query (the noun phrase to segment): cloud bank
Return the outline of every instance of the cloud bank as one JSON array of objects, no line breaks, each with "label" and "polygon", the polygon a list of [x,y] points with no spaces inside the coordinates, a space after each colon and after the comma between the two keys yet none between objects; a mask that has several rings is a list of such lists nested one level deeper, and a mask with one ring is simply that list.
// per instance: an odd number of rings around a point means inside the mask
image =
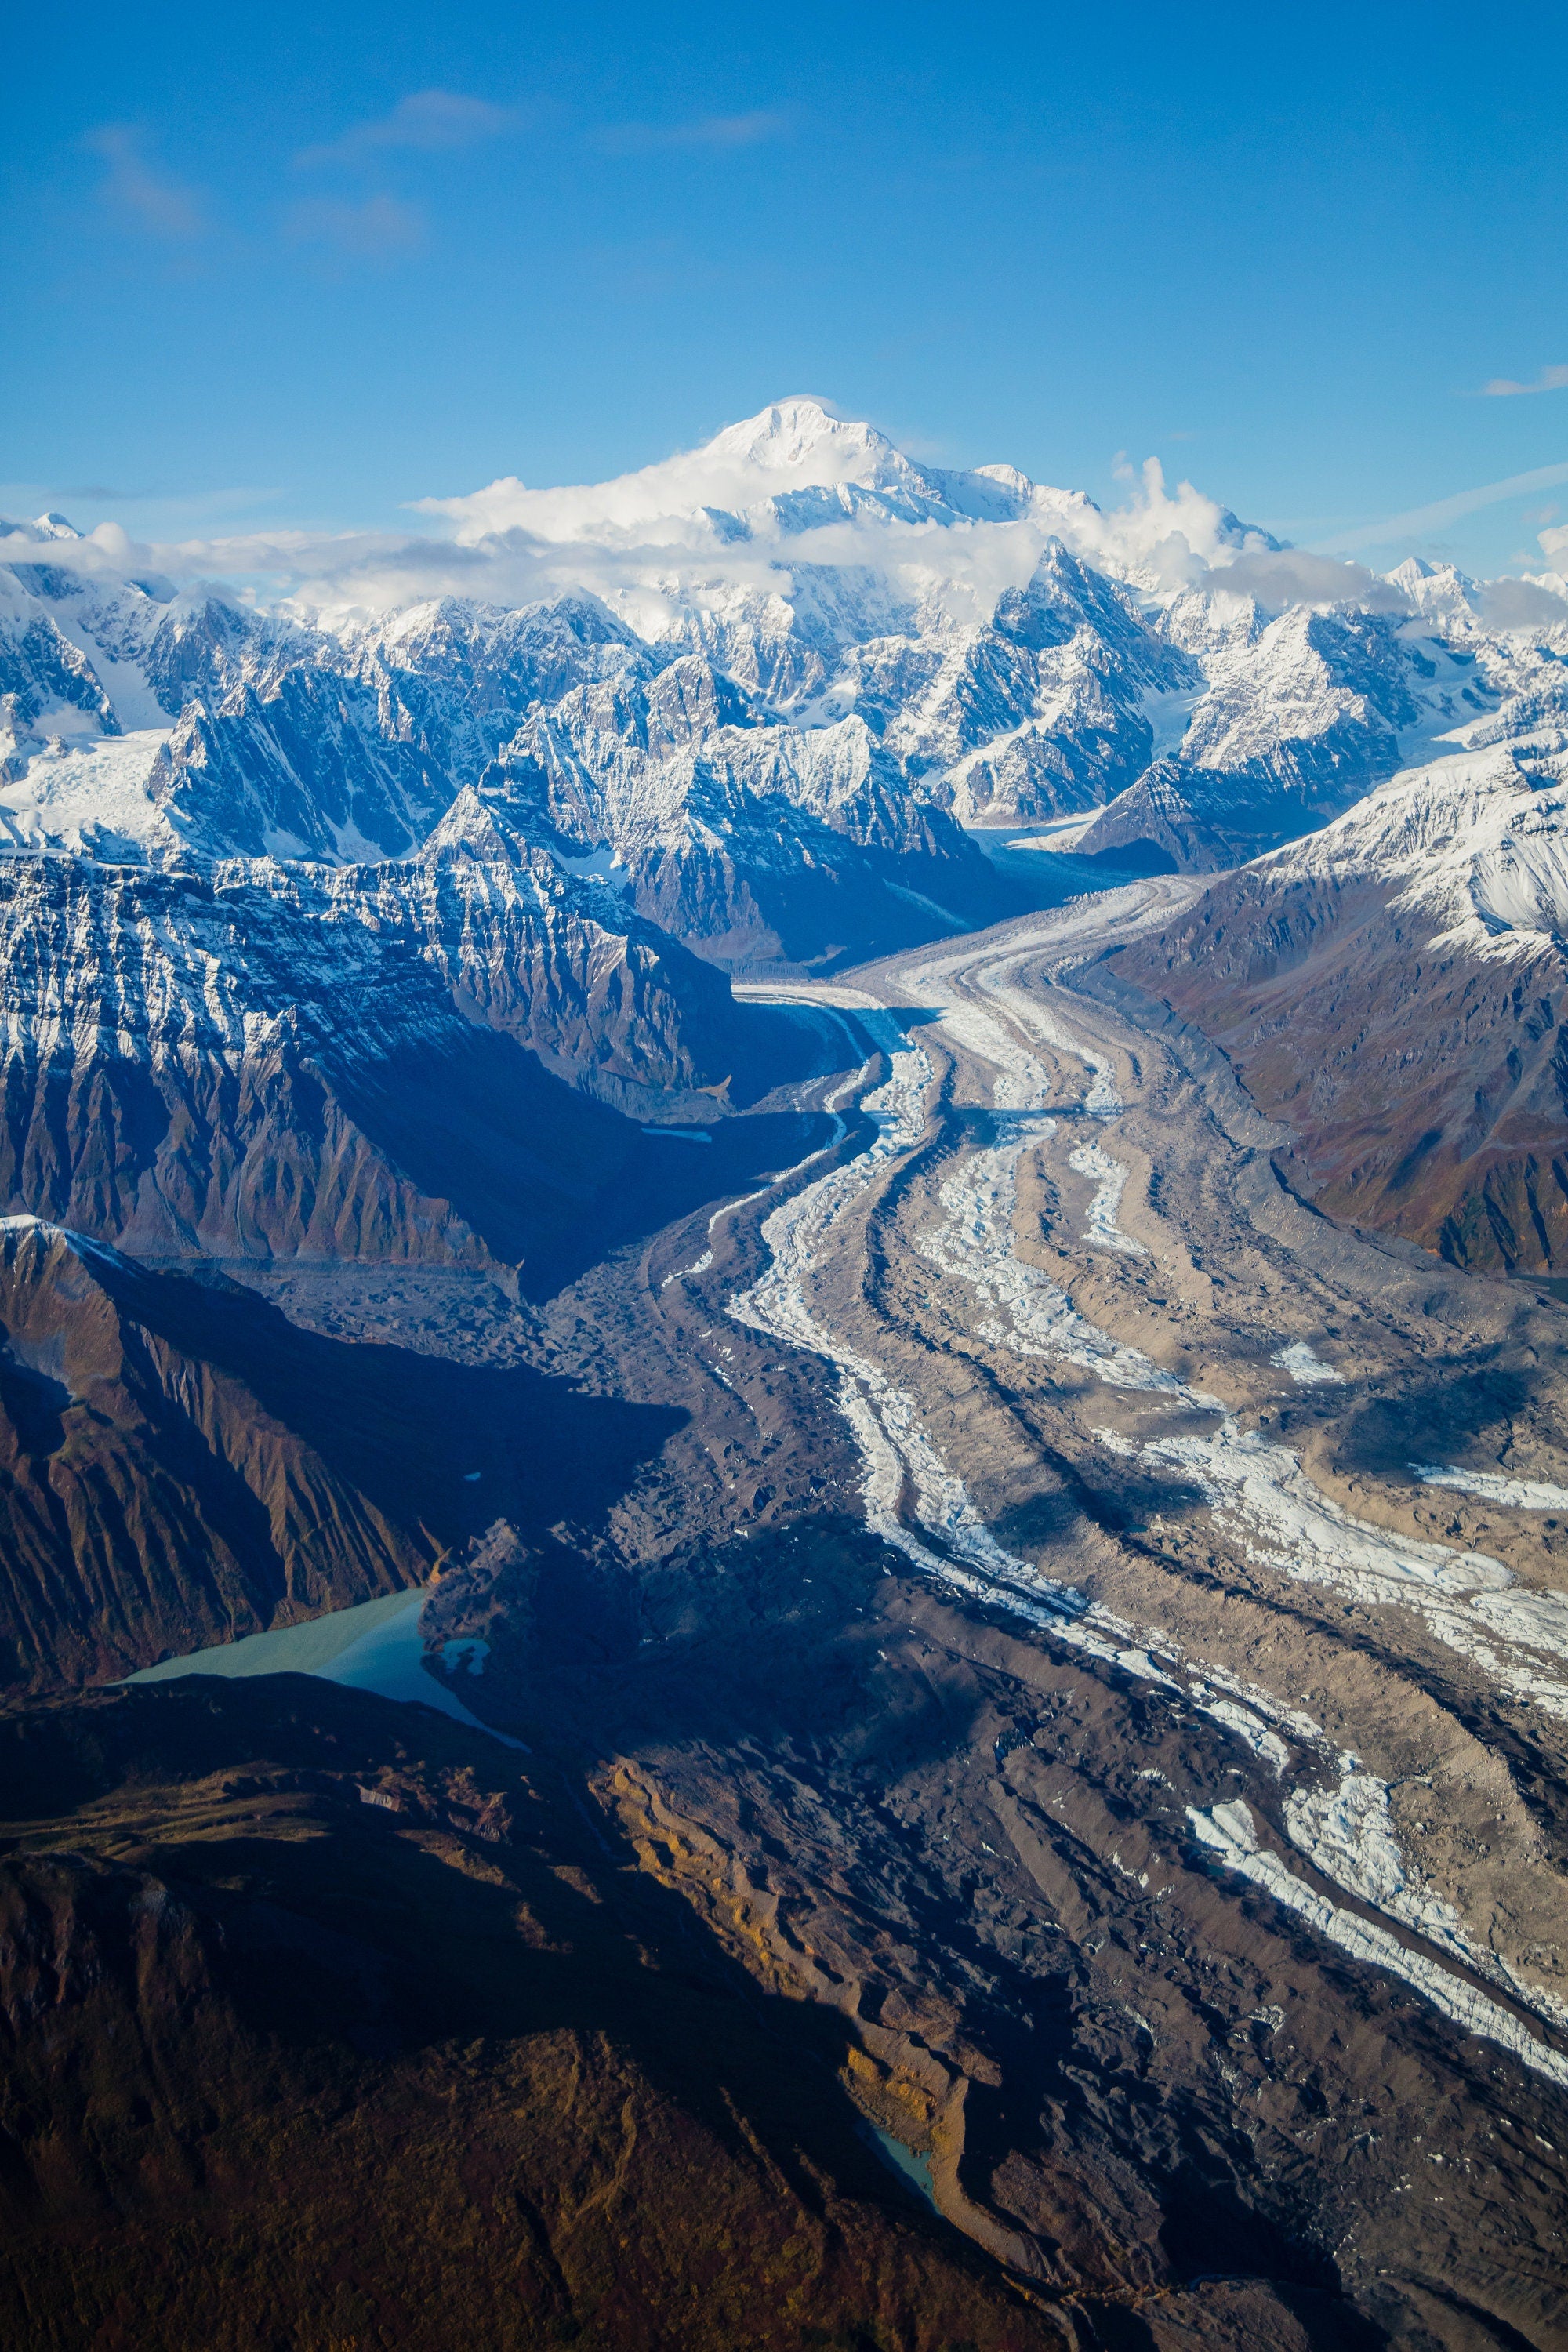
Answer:
[{"label": "cloud bank", "polygon": [[[1300,602],[1407,614],[1415,592],[1323,550],[1278,548],[1186,481],[1172,487],[1151,458],[1117,509],[1103,510],[1081,494],[1040,488],[1006,467],[962,475],[920,468],[871,427],[836,417],[819,403],[799,398],[728,429],[706,446],[604,484],[535,490],[509,477],[466,495],[417,502],[435,528],[397,533],[283,530],[138,542],[110,521],[79,540],[48,541],[47,559],[88,574],[160,580],[188,589],[225,582],[251,602],[302,613],[371,618],[445,594],[507,607],[580,591],[597,596],[652,639],[672,625],[677,604],[721,607],[742,597],[832,596],[833,573],[881,574],[892,604],[940,606],[957,620],[988,618],[1004,589],[1024,584],[1052,540],[1154,596],[1191,588],[1224,589],[1273,612]],[[1473,607],[1498,627],[1537,627],[1568,621],[1561,581],[1550,574],[1492,583],[1473,593]],[[38,541],[0,537],[0,558],[40,561]],[[1568,558],[1568,529],[1541,532],[1547,562]],[[802,491],[814,493],[800,529]]]}]

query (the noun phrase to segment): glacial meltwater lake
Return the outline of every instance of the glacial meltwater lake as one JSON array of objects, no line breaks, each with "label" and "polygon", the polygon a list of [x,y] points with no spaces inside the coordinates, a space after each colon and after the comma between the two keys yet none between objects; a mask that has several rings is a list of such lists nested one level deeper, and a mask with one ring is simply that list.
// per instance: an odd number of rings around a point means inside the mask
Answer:
[{"label": "glacial meltwater lake", "polygon": [[880,2127],[871,2124],[868,2127],[871,2139],[883,2159],[915,2192],[930,2209],[940,2213],[935,2193],[931,2157],[910,2149],[906,2144]]},{"label": "glacial meltwater lake", "polygon": [[[418,1589],[393,1593],[300,1623],[267,1631],[158,1663],[126,1678],[133,1685],[198,1675],[237,1678],[301,1673],[400,1702],[426,1705],[514,1748],[524,1745],[480,1722],[447,1683],[426,1671],[420,1622],[428,1593]],[[477,1641],[447,1643],[442,1655],[447,1674],[479,1672],[488,1645]]]}]

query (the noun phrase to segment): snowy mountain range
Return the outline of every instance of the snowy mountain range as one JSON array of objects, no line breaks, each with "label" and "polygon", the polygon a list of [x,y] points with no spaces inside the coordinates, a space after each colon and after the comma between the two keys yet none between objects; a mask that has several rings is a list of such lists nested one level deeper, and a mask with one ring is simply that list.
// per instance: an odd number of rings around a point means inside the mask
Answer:
[{"label": "snowy mountain range", "polygon": [[[48,514],[0,538],[0,1005],[11,1063],[9,1184],[31,1209],[30,1138],[64,1066],[157,1067],[174,1133],[170,1071],[210,1053],[228,1068],[312,1028],[311,1007],[384,1003],[398,972],[396,1016],[499,1028],[549,1074],[621,1117],[683,1120],[734,1068],[737,1022],[722,972],[826,969],[997,918],[1027,904],[1026,870],[1051,883],[1051,851],[988,856],[998,835],[1032,828],[1111,872],[1222,869],[1324,825],[1391,778],[1489,760],[1534,794],[1568,751],[1568,587],[1554,575],[1488,585],[1413,561],[1384,578],[1289,549],[1152,467],[1119,514],[996,465],[961,473],[918,465],[872,428],[797,398],[727,429],[703,448],[597,487],[532,491],[514,479],[425,507],[430,536],[156,548]],[[237,1237],[236,1210],[184,1202],[147,1171],[99,1187],[57,1118],[52,1200],[102,1232]],[[395,1055],[376,1017],[328,1023],[340,1061],[357,1037],[362,1073]],[[1373,863],[1394,856],[1384,839],[1352,833]],[[1556,799],[1531,803],[1555,842]]]},{"label": "snowy mountain range", "polygon": [[[1167,761],[1196,824],[1255,839],[1301,831],[1428,750],[1562,733],[1568,597],[1553,575],[1483,586],[1413,560],[1385,578],[1288,550],[1186,488],[1171,498],[1154,470],[1121,515],[998,466],[962,474],[919,467],[874,430],[796,400],[725,431],[704,449],[594,488],[531,491],[509,479],[466,499],[433,502],[451,536],[422,542],[421,568],[493,585],[529,566],[557,593],[527,599],[397,596],[390,553],[357,541],[331,579],[321,544],[289,558],[312,593],[258,602],[157,573],[157,564],[225,556],[246,567],[279,559],[252,543],[140,551],[50,515],[0,540],[7,823],[14,840],[83,846],[82,823],[152,845],[346,860],[404,854],[500,752],[545,754],[579,848],[616,850],[664,833],[703,786],[709,749],[748,802],[775,796],[842,834],[904,852],[910,803],[970,823],[1016,826],[1100,809]],[[105,766],[89,755],[111,738],[126,744]],[[940,827],[943,854],[964,866],[963,848]]]}]

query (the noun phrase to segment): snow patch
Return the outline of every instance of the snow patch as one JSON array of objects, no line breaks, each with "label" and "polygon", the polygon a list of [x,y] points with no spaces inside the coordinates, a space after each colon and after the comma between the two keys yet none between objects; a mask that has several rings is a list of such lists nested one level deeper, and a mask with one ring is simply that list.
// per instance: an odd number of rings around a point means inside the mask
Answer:
[{"label": "snow patch", "polygon": [[1068,1165],[1077,1172],[1098,1182],[1099,1187],[1089,1205],[1087,1217],[1086,1239],[1130,1256],[1147,1256],[1144,1245],[1121,1230],[1116,1221],[1120,1205],[1130,1175],[1127,1168],[1106,1153],[1098,1144],[1078,1146],[1069,1156]]},{"label": "snow patch", "polygon": [[1466,1492],[1504,1507],[1540,1511],[1568,1511],[1568,1488],[1548,1483],[1511,1478],[1500,1474],[1469,1471],[1447,1466],[1413,1463],[1410,1466],[1421,1484]]},{"label": "snow patch", "polygon": [[153,840],[168,833],[166,822],[151,792],[154,765],[170,732],[166,726],[117,736],[58,736],[32,756],[18,779],[0,784],[0,852],[63,849],[89,855],[140,858]]},{"label": "snow patch", "polygon": [[1269,1359],[1272,1364],[1287,1371],[1297,1384],[1303,1387],[1346,1384],[1342,1375],[1318,1357],[1311,1346],[1304,1341],[1297,1341],[1280,1349]]}]

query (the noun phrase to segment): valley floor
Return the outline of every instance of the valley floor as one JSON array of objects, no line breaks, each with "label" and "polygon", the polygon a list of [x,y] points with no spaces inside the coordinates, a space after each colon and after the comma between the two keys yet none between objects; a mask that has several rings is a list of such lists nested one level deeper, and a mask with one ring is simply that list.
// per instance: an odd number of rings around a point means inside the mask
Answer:
[{"label": "valley floor", "polygon": [[780,2015],[820,2014],[842,2035],[820,2096],[926,2161],[940,2215],[1026,2297],[1046,2340],[1122,2347],[1565,2347],[1568,2116],[1568,1413],[1560,1305],[1339,1229],[1289,1193],[1270,1158],[1280,1141],[1204,1042],[1113,983],[1098,960],[1198,887],[1160,878],[866,968],[835,982],[773,989],[820,1037],[818,1075],[758,1108],[795,1113],[805,1156],[741,1198],[707,1203],[528,1307],[467,1276],[281,1273],[258,1281],[295,1320],[473,1361],[517,1361],[659,1414],[663,1443],[615,1492],[438,1583],[425,1612],[428,1645],[489,1644],[463,1702],[528,1750],[597,1852],[668,1899],[658,1932],[711,1955]]},{"label": "valley floor", "polygon": [[[1209,2326],[1194,2270],[1329,2286],[1400,2345],[1568,2342],[1561,2246],[1568,2070],[1568,1908],[1563,1874],[1568,1727],[1568,1450],[1560,1306],[1341,1230],[1290,1196],[1269,1158],[1285,1138],[1258,1117],[1213,1051],[1096,968],[1103,950],[1168,917],[1191,883],[1159,879],[786,994],[851,1028],[874,1056],[870,1093],[846,1080],[829,1104],[860,1123],[791,1183],[644,1259],[647,1306],[723,1386],[718,1414],[697,1409],[710,1465],[731,1470],[729,1552],[793,1543],[801,1583],[752,1628],[765,1656],[784,1607],[822,1618],[818,1673],[854,1676],[836,1714],[784,1696],[808,1663],[779,1661],[765,1722],[677,1733],[676,1705],[728,1603],[653,1602],[600,1786],[659,1870],[768,1978],[850,2011],[865,2033],[870,2108],[932,2148],[942,2210],[1027,2277],[1139,2300],[1152,2331]],[[824,1412],[837,1419],[837,1499],[859,1573],[825,1559],[804,1465],[826,1462]],[[726,1662],[719,1688],[768,1674]]]}]

